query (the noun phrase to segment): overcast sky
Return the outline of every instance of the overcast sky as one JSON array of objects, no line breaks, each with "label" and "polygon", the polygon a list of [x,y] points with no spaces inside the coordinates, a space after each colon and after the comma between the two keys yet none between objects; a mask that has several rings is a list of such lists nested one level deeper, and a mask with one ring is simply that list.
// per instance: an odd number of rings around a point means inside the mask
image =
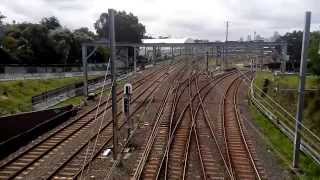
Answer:
[{"label": "overcast sky", "polygon": [[7,18],[6,22],[18,21],[39,22],[42,17],[51,16],[56,16],[64,26],[73,29],[86,26],[93,30],[93,24],[99,16],[101,12],[107,12],[108,8],[130,12],[139,17],[140,21],[146,26],[147,33],[155,36],[162,35],[164,36],[169,35],[176,38],[183,37],[187,37],[214,40],[225,40],[225,21],[230,21],[229,40],[239,40],[240,36],[246,38],[248,34],[253,34],[254,31],[265,37],[270,37],[275,30],[282,34],[295,29],[302,29],[304,20],[304,14],[306,10],[312,11],[312,30],[320,30],[320,0],[191,0],[88,0],[0,0],[0,10]]}]

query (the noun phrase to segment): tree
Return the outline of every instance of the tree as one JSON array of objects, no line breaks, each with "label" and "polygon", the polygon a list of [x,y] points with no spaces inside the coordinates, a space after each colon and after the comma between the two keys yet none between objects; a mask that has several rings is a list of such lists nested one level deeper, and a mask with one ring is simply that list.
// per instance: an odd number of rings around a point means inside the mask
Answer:
[{"label": "tree", "polygon": [[4,36],[2,43],[3,47],[9,50],[10,51],[15,49],[16,47],[17,49],[17,41],[14,37],[10,36],[6,36],[5,38]]},{"label": "tree", "polygon": [[75,39],[81,43],[89,41],[92,41],[95,37],[94,33],[90,31],[87,27],[84,27],[74,30],[73,35]]},{"label": "tree", "polygon": [[5,19],[7,17],[5,16],[0,12],[0,25],[4,24],[3,23],[3,19]]},{"label": "tree", "polygon": [[290,68],[297,70],[299,66],[300,62],[301,55],[302,41],[303,34],[302,31],[294,31],[290,33],[290,32],[287,33],[283,36],[277,39],[279,40],[276,41],[283,41],[287,42],[287,53],[289,56],[290,57],[289,62],[290,63],[292,67]]},{"label": "tree", "polygon": [[34,53],[34,55],[32,59],[31,58],[32,63],[41,64],[45,64],[57,62],[58,58],[57,54],[54,49],[54,45],[52,40],[48,38],[48,33],[49,33],[48,29],[44,25],[38,24],[28,24],[25,26],[24,24],[25,28],[21,31],[21,37],[20,39],[24,38],[27,43],[27,44]]},{"label": "tree", "polygon": [[72,34],[68,29],[58,28],[59,29],[50,30],[49,35],[51,42],[53,42],[53,46],[55,50],[55,51],[59,58],[58,59],[66,65],[69,58],[69,57],[71,46],[73,39]]},{"label": "tree", "polygon": [[3,19],[7,18],[0,12],[0,40],[1,42],[4,36],[4,33],[5,29],[3,25]]},{"label": "tree", "polygon": [[320,75],[320,53],[319,55],[320,47],[320,31],[315,31],[317,32],[312,32],[310,38],[310,43],[308,53],[310,60],[310,69],[313,74]]},{"label": "tree", "polygon": [[46,17],[41,19],[40,24],[44,25],[46,27],[50,30],[53,30],[57,28],[61,28],[61,26],[59,20],[54,16],[50,17]]},{"label": "tree", "polygon": [[[138,17],[135,16],[131,13],[128,14],[124,11],[120,11],[115,13],[115,37],[117,42],[126,42],[139,43],[144,36],[145,32],[145,26],[139,22]],[[102,13],[99,18],[94,24],[97,33],[100,38],[105,38],[109,39],[108,36],[108,14],[106,13]]]},{"label": "tree", "polygon": [[288,48],[287,47],[287,52],[290,57],[290,60],[292,60],[296,62],[300,60],[301,56],[302,41],[303,33],[302,31],[294,31],[291,33],[287,33],[278,40],[287,42]]}]

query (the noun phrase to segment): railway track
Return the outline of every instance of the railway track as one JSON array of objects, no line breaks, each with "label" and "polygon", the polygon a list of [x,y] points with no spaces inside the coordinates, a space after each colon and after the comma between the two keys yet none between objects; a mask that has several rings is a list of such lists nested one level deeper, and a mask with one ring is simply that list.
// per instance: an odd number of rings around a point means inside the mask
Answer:
[{"label": "railway track", "polygon": [[[201,92],[206,96],[215,85],[215,84],[210,81],[205,83],[201,88],[198,87],[196,75],[189,77],[185,86],[180,85],[181,90],[187,91],[187,93],[183,92],[178,93],[178,86],[173,97],[173,104],[169,107],[176,107],[179,102],[187,102],[176,120],[175,125],[172,122],[174,118],[170,119],[171,124],[170,128],[167,127],[168,121],[164,121],[160,123],[158,128],[162,131],[157,135],[154,131],[153,138],[158,137],[153,145],[153,141],[147,144],[148,149],[142,156],[143,161],[140,161],[134,175],[134,179],[156,179],[160,178],[177,179],[184,179],[187,175],[187,168],[189,153],[189,147],[195,142],[199,159],[202,164],[202,174],[208,174],[201,177],[215,177],[216,175],[213,170],[215,165],[210,158],[209,150],[204,143],[208,143],[203,138],[209,135],[214,136],[212,129],[209,122],[208,117],[205,113],[204,107],[202,103],[200,92]],[[202,132],[203,125],[209,126],[211,127],[207,127],[207,134],[197,133],[201,130]],[[200,117],[199,115],[203,117],[203,121],[196,122],[195,119]],[[216,173],[220,170],[227,171],[224,167],[219,167]],[[172,108],[170,118],[177,109]],[[216,157],[221,157],[221,161],[223,161],[223,157],[220,149],[220,155]],[[181,100],[183,95],[188,99],[186,100]],[[168,132],[170,132],[168,137],[164,136]],[[214,142],[215,146],[219,146],[217,142]],[[195,141],[191,141],[190,138],[195,138]],[[217,79],[217,83],[222,80]],[[165,126],[160,125],[165,123]],[[165,153],[163,153],[164,149],[165,149]]]},{"label": "railway track", "polygon": [[[168,159],[164,162],[162,161],[163,166],[160,166],[165,170],[161,170],[165,173],[160,173],[162,178],[169,179],[183,179],[187,178],[192,179],[195,177],[187,177],[187,171],[188,173],[187,165],[188,159],[191,153],[189,147],[192,143],[196,146],[194,154],[198,154],[200,164],[201,168],[202,174],[206,172],[203,167],[203,160],[201,155],[199,151],[199,139],[197,139],[197,136],[192,136],[192,134],[197,135],[197,132],[195,132],[194,123],[196,119],[194,115],[194,107],[198,105],[196,104],[200,101],[197,98],[198,94],[194,87],[192,91],[192,81],[197,79],[190,79],[189,84],[189,99],[188,103],[184,107],[184,109],[178,120],[177,124],[174,128],[171,137],[168,142],[167,149],[164,156]],[[212,82],[208,82],[199,89],[200,93],[207,88]],[[190,142],[190,138],[194,138],[196,140]],[[179,146],[175,146],[176,143]],[[213,83],[215,84],[219,82]]]},{"label": "railway track", "polygon": [[[110,143],[112,139],[112,129],[111,122],[112,124],[111,118],[108,123],[102,127],[100,134],[101,137],[105,137],[98,140],[96,148],[91,148],[89,143],[82,147],[61,166],[53,171],[48,178],[49,179],[53,178],[54,179],[62,179],[66,178],[75,179],[79,178],[81,179],[86,176],[90,170],[90,164],[98,155],[102,153],[102,151],[106,145]],[[169,74],[173,73],[176,69],[174,68],[165,73],[165,77],[158,79],[152,84],[154,86],[149,86],[140,92],[134,97],[132,101],[134,102],[140,99],[142,100],[135,108],[131,113],[130,117],[131,116],[141,109],[140,108],[144,106],[146,102],[150,99],[159,87],[162,81],[166,80]],[[127,122],[123,122],[124,118],[119,116],[123,116],[122,112],[118,112],[118,120],[120,124],[119,129],[123,128]],[[85,154],[93,154],[86,161]],[[80,159],[83,165],[82,168],[79,168],[79,163]],[[89,142],[91,142],[95,139],[97,135],[94,135]],[[85,151],[89,148],[89,152]]]},{"label": "railway track", "polygon": [[[102,128],[99,136],[107,138],[99,139],[97,146],[95,148],[93,147],[94,143],[91,143],[97,138],[97,134],[90,138],[90,139],[86,144],[82,145],[76,153],[68,158],[66,162],[63,163],[63,165],[51,172],[48,178],[58,179],[62,179],[66,177],[72,179],[76,179],[82,174],[81,171],[88,167],[91,162],[99,155],[107,144],[111,142],[112,138],[112,119],[109,120]],[[148,87],[137,96],[132,99],[134,103],[138,98],[143,99],[142,102],[132,113],[133,114],[140,109],[155,90],[160,86],[158,82],[157,85],[153,87]],[[120,129],[125,126],[124,118],[120,118],[122,112],[117,113],[118,121],[120,125]],[[139,97],[143,94],[147,94],[142,98]],[[90,154],[90,156],[86,159],[86,154]],[[160,79],[156,81],[161,81]],[[89,151],[86,150],[89,149]]]},{"label": "railway track", "polygon": [[253,146],[247,136],[246,131],[241,120],[239,112],[237,105],[237,96],[241,82],[241,75],[233,80],[228,87],[225,94],[221,105],[223,108],[223,124],[225,147],[226,153],[229,164],[229,166],[233,179],[265,179],[265,175],[262,167],[257,160]]},{"label": "railway track", "polygon": [[[185,84],[186,80],[180,81],[179,82],[180,78],[183,79],[183,74],[187,71],[186,69],[180,73],[170,81],[176,86],[168,86],[165,92],[164,96],[160,105],[159,110],[154,119],[154,125],[149,138],[146,143],[145,148],[138,166],[135,171],[134,178],[138,180],[141,176],[144,179],[153,179],[148,172],[143,171],[143,168],[148,158],[150,151],[155,158],[151,159],[147,166],[152,170],[156,170],[154,168],[159,162],[160,157],[158,156],[164,151],[163,147],[165,146],[165,142],[169,134],[169,128],[170,124],[164,119],[168,119],[171,117],[172,109],[175,109],[177,102],[176,102],[179,91],[179,87]],[[170,94],[174,94],[173,96],[169,96]]]},{"label": "railway track", "polygon": [[[46,137],[37,142],[25,149],[21,151],[14,156],[9,159],[2,162],[0,166],[0,179],[11,179],[15,178],[20,179],[27,175],[31,171],[38,166],[49,156],[52,156],[55,152],[61,148],[66,144],[73,139],[79,138],[79,135],[86,131],[94,124],[94,119],[96,115],[97,106],[89,111],[67,124],[65,124],[51,133]],[[146,80],[150,80],[152,78],[156,78],[152,82],[154,83],[158,81],[160,77],[164,76],[166,73],[160,73],[161,71],[165,71],[170,67],[164,67],[157,71],[152,72],[139,80],[134,84],[134,89],[138,89],[142,87]],[[97,114],[99,118],[104,110],[105,109],[101,109]],[[121,98],[122,90],[116,94],[120,97],[118,103]],[[106,104],[108,99],[101,104],[102,106]],[[82,146],[86,144],[86,141],[79,144]],[[106,109],[110,109],[111,106],[106,106]]]},{"label": "railway track", "polygon": [[[133,110],[129,116],[135,115],[160,89],[161,98],[157,112],[152,120],[153,125],[149,135],[137,160],[137,165],[134,170],[133,179],[265,179],[265,172],[257,159],[253,145],[249,139],[246,130],[243,125],[238,108],[237,96],[241,82],[241,76],[234,71],[223,73],[212,78],[204,73],[200,73],[198,68],[176,64],[172,68],[165,66],[144,76],[133,84],[135,93],[132,99]],[[11,157],[0,163],[0,179],[23,179],[27,178],[50,179],[77,179],[90,176],[90,166],[112,141],[112,123],[110,107],[107,100],[103,101],[100,108],[95,107],[71,121],[62,125]],[[213,106],[220,107],[221,126],[215,127],[216,122],[210,116],[211,105],[206,104],[206,100],[209,94],[221,97],[221,103]],[[122,112],[117,113],[120,129],[126,128]],[[211,94],[214,88],[225,89],[222,94]],[[121,106],[122,91],[118,91],[118,106]],[[161,90],[159,86],[165,82],[166,85]],[[95,132],[100,124],[102,125],[100,130]],[[55,158],[52,163],[47,160]],[[102,117],[108,117],[105,121]]]}]

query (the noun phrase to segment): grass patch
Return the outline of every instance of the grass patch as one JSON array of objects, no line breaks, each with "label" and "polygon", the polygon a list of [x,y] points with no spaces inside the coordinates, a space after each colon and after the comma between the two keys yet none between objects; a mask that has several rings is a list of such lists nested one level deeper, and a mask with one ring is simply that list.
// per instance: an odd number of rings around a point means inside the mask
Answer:
[{"label": "grass patch", "polygon": [[[85,97],[83,96],[75,96],[77,97],[73,97],[61,102],[54,106],[55,107],[61,107],[69,105],[73,105],[75,106],[80,105],[82,101],[83,101]],[[102,101],[106,99],[109,94],[111,90],[112,89],[106,88],[108,89],[105,89],[103,94]],[[117,82],[117,89],[119,89],[123,88],[123,87],[126,82],[127,81],[123,80]],[[100,95],[101,91],[101,88],[100,88],[95,91],[96,95],[96,100],[99,100]]]},{"label": "grass patch", "polygon": [[69,105],[77,106],[81,104],[81,103],[84,99],[84,96],[75,96],[77,97],[73,97],[61,102],[54,106],[55,107],[63,107]]},{"label": "grass patch", "polygon": [[[297,91],[299,83],[298,75],[280,76],[276,77],[270,72],[258,72],[255,81],[255,85],[262,89],[263,84],[265,79],[269,79],[270,83],[268,87],[268,91],[267,94],[274,100],[286,109],[291,115],[295,116],[296,112],[298,95]],[[305,96],[304,119],[303,121],[306,126],[316,134],[320,137],[320,113],[318,108],[320,101],[320,90],[315,91],[306,91]],[[320,89],[320,78],[317,76],[307,76],[306,81],[306,89]],[[286,91],[282,89],[294,89],[290,91]],[[281,91],[274,91],[278,87]]]},{"label": "grass patch", "polygon": [[[261,88],[263,84],[264,79],[268,79],[272,82],[274,87],[275,87],[277,82],[279,83],[279,87],[282,88],[286,88],[297,89],[299,84],[299,82],[298,75],[281,75],[275,76],[270,72],[258,72],[256,76],[256,80],[255,82],[258,87]],[[306,79],[306,89],[317,89],[320,87],[319,82],[320,82],[320,78],[316,76],[307,76]]]},{"label": "grass patch", "polygon": [[[250,105],[250,111],[256,123],[259,127],[261,131],[268,139],[272,145],[273,150],[278,152],[281,155],[283,163],[287,169],[290,169],[289,165],[290,167],[292,160],[293,148],[293,144],[284,134],[283,135],[279,129],[275,126],[263,115],[253,106],[255,105]],[[303,175],[302,175],[296,178],[298,179],[318,179],[320,176],[320,168],[313,160],[302,153],[300,157],[300,165],[302,172],[303,170]]]},{"label": "grass patch", "polygon": [[76,82],[80,82],[82,78],[80,77],[74,77],[72,78],[51,79],[45,80],[20,80],[16,81],[0,82],[0,115],[5,115],[28,111],[32,110],[31,97],[44,92],[68,85]]}]

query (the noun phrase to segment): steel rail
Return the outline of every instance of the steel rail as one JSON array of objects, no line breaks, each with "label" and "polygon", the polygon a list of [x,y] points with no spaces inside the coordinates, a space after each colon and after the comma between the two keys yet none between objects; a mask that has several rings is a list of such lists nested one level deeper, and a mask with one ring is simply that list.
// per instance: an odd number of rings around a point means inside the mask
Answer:
[{"label": "steel rail", "polygon": [[[171,138],[168,140],[168,144],[166,148],[165,152],[161,161],[160,169],[158,171],[156,180],[157,178],[158,180],[160,175],[161,169],[163,166],[163,164],[165,160],[168,155],[171,143],[172,143],[174,134],[176,131],[180,122],[181,122],[188,108],[189,110],[190,108],[190,104],[188,103],[189,104],[185,105],[183,110],[179,117],[175,126],[173,130]],[[201,87],[200,92],[206,87],[212,83],[213,82],[210,82],[205,85],[206,86]],[[194,100],[196,98],[197,94],[193,96],[192,100]],[[165,179],[167,178],[167,174],[165,174]],[[167,169],[167,165],[166,167],[163,167]],[[230,73],[234,73],[233,71]],[[167,172],[167,171],[168,170],[164,171]]]},{"label": "steel rail", "polygon": [[240,78],[242,77],[239,77],[238,84],[236,84],[236,89],[233,96],[234,109],[236,113],[236,117],[241,134],[241,137],[246,149],[250,159],[252,167],[253,167],[256,174],[256,178],[260,180],[262,179],[262,176],[258,170],[258,169],[254,160],[253,156],[249,147],[244,133],[243,126],[241,120],[240,114],[237,103],[237,96],[239,92],[239,88],[242,80]]},{"label": "steel rail", "polygon": [[[206,123],[210,130],[211,135],[218,150],[220,157],[222,160],[229,176],[232,179],[234,179],[231,173],[227,163],[223,155],[222,151],[220,147],[216,136],[213,129],[212,125],[209,121],[209,119],[210,119],[207,111],[205,107],[206,106],[204,101],[202,100],[205,98],[201,97],[199,90],[198,90],[198,94],[200,101],[199,107],[201,106],[202,109],[204,114],[204,118]],[[215,86],[216,85],[215,83],[214,87],[210,88],[210,90],[203,96],[206,97]],[[198,83],[196,82],[197,89],[200,89],[199,88]],[[231,73],[230,77],[232,75]]]},{"label": "steel rail", "polygon": [[[94,136],[90,138],[90,139],[86,144],[82,145],[80,149],[74,153],[74,155],[69,157],[65,163],[54,171],[49,175],[49,178],[51,178],[69,162],[78,154],[80,153],[83,148],[87,146],[89,142],[91,142],[92,139],[96,138],[97,133]],[[151,96],[154,91],[154,90],[158,88],[160,84],[156,82],[159,82],[159,79],[156,79],[147,87],[136,96],[132,101],[132,103],[135,102],[139,98],[156,83],[158,84],[151,90],[151,91],[147,96],[147,97]],[[88,166],[97,155],[101,152],[102,148],[103,147],[107,144],[105,142],[104,144],[97,153],[86,162],[85,163],[84,167],[79,170],[74,177],[74,178],[78,177],[80,172]],[[108,127],[112,122],[112,120],[111,120],[103,127],[102,131]],[[141,103],[135,110],[132,114],[142,107],[144,104],[145,103]],[[162,77],[161,75],[161,78],[166,78],[168,74],[164,73]],[[116,116],[120,116],[122,113],[123,112],[119,112]],[[124,122],[121,127],[126,123],[127,122]],[[148,99],[144,99],[144,101],[142,102],[144,102]]]},{"label": "steel rail", "polygon": [[[223,130],[225,146],[227,156],[229,163],[230,169],[232,173],[234,178],[237,178],[236,168],[233,161],[231,157],[232,153],[229,146],[230,146],[227,133],[228,133],[228,129],[226,124],[226,120],[225,115],[226,117],[226,111],[225,111],[227,103],[226,103],[228,95],[229,94],[233,95],[232,96],[232,100],[233,112],[232,112],[235,117],[236,123],[238,125],[236,125],[240,132],[240,136],[241,140],[244,145],[244,148],[249,160],[249,163],[254,172],[255,176],[257,179],[261,179],[261,176],[257,168],[254,160],[252,156],[251,151],[247,143],[247,140],[244,133],[239,114],[236,103],[238,90],[241,81],[238,80],[243,76],[239,74],[239,76],[232,80],[227,89],[227,90],[224,95],[221,105],[223,108],[222,119],[223,117]],[[236,89],[231,89],[234,88]]]},{"label": "steel rail", "polygon": [[169,92],[172,92],[174,87],[170,86],[165,90],[165,96],[162,100],[161,104],[155,118],[155,123],[148,139],[146,147],[139,162],[133,177],[135,178],[133,179],[140,179],[140,177],[146,162],[150,153],[152,146],[154,143],[157,133],[159,129],[160,123],[161,118],[165,109],[165,107],[169,98]]},{"label": "steel rail", "polygon": [[[44,143],[52,137],[59,133],[64,131],[64,130],[78,122],[96,110],[97,106],[96,106],[90,110],[74,120],[64,126],[35,144],[30,147],[18,155],[2,164],[1,163],[0,172],[20,158],[31,151],[36,148],[43,143]],[[64,137],[58,142],[54,145],[47,149],[42,153],[31,161],[22,167],[7,176],[7,179],[12,179],[17,176],[37,161],[47,154],[56,147],[63,143],[67,139],[84,127],[90,124],[94,118],[91,118],[77,128],[71,133],[68,135]],[[136,88],[140,87],[144,82],[144,80],[150,78],[154,74],[158,75],[157,74],[158,71],[155,71],[145,76],[147,77],[142,78],[134,84],[138,84]],[[99,117],[102,114],[103,110],[100,110],[102,111],[98,113]],[[120,91],[119,93],[118,91],[118,95],[122,95],[123,91]],[[101,104],[104,104],[108,101],[106,100]],[[163,67],[165,68],[161,68],[161,70],[166,68],[168,67]],[[112,106],[108,106],[107,109],[111,107]]]}]

